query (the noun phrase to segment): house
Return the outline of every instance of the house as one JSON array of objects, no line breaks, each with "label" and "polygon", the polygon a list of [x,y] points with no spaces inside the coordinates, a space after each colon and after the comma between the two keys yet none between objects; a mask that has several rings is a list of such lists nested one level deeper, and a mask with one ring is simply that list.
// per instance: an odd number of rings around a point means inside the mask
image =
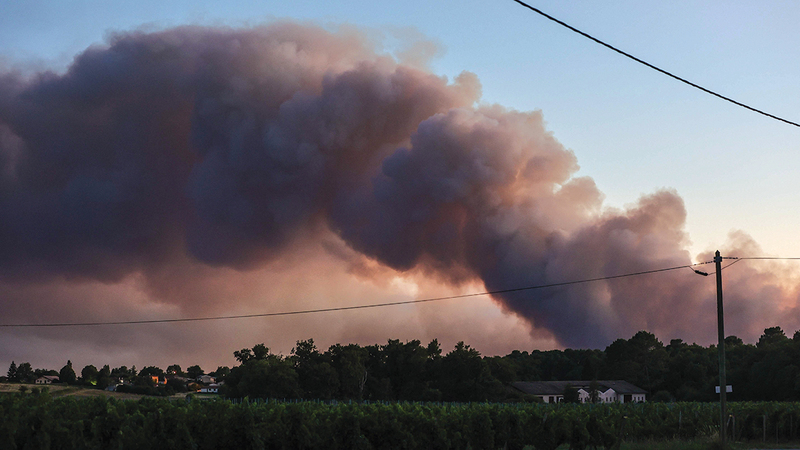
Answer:
[{"label": "house", "polygon": [[47,375],[40,377],[35,380],[35,384],[51,384],[54,382],[59,382],[60,380],[58,376],[50,376]]},{"label": "house", "polygon": [[217,384],[212,383],[211,385],[205,386],[201,388],[196,392],[200,393],[210,393],[217,394],[219,391],[219,385]]},{"label": "house", "polygon": [[201,375],[196,378],[196,381],[207,385],[210,384],[215,383],[215,377],[208,375]]},{"label": "house", "polygon": [[153,384],[158,385],[163,385],[167,383],[167,380],[165,376],[161,375],[162,376],[155,375],[151,375],[151,378],[153,382]]},{"label": "house", "polygon": [[[539,397],[546,403],[558,403],[563,401],[565,389],[569,386],[577,389],[579,401],[585,403],[590,401],[591,394],[590,381],[537,381],[535,382],[516,382],[510,383],[513,387],[527,394]],[[620,403],[645,402],[647,391],[623,380],[596,380],[598,399],[598,403]]]}]

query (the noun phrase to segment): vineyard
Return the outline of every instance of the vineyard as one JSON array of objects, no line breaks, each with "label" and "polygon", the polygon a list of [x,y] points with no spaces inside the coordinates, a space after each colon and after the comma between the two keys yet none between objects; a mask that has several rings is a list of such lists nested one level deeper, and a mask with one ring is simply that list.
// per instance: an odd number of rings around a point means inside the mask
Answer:
[{"label": "vineyard", "polygon": [[[615,448],[621,441],[685,439],[707,436],[717,431],[718,405],[701,403],[588,405],[411,403],[341,403],[213,400],[208,401],[149,398],[133,401],[101,397],[87,398],[53,398],[46,393],[36,394],[7,394],[0,397],[0,449],[46,448],[59,449],[138,449],[142,448],[191,449],[239,448],[244,449],[496,449],[520,449],[528,445],[538,449],[553,449],[562,444],[575,448]],[[800,423],[800,405],[792,403],[732,403],[730,407],[737,440],[785,440],[796,437]]]}]

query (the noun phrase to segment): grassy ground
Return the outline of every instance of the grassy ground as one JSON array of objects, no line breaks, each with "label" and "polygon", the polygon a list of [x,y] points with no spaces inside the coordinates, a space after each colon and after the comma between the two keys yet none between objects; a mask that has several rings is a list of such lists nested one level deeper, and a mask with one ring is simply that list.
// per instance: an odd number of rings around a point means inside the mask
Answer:
[{"label": "grassy ground", "polygon": [[40,389],[44,386],[48,387],[52,394],[59,391],[64,390],[69,388],[69,386],[57,384],[53,385],[42,385],[19,383],[0,383],[0,393],[20,392],[20,387],[24,386],[29,392],[33,388],[38,388]]},{"label": "grassy ground", "polygon": [[[0,393],[20,392],[20,387],[24,386],[28,392],[35,388],[41,389],[45,388],[49,389],[50,395],[54,397],[70,396],[83,397],[103,396],[121,399],[141,399],[143,395],[127,393],[121,393],[78,386],[71,386],[63,384],[57,384],[43,385],[19,383],[0,383]],[[177,394],[172,397],[185,397],[185,393],[181,394]]]}]

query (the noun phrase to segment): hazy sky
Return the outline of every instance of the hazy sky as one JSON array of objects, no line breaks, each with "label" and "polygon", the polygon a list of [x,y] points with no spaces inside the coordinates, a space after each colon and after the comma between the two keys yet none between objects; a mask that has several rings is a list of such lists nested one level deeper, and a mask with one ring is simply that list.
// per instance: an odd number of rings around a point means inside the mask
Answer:
[{"label": "hazy sky", "polygon": [[[766,118],[712,97],[626,59],[508,1],[410,1],[395,5],[380,2],[164,1],[9,1],[0,10],[0,72],[21,71],[25,76],[50,69],[62,75],[76,56],[91,46],[103,46],[112,34],[140,30],[149,33],[189,24],[239,29],[286,19],[334,30],[351,25],[383,51],[452,81],[464,70],[475,74],[481,85],[479,104],[497,104],[522,112],[541,110],[546,131],[575,155],[578,167],[567,177],[592,177],[605,208],[646,209],[638,199],[664,189],[673,190],[685,204],[685,228],[688,238],[653,260],[674,261],[686,251],[689,261],[718,248],[749,249],[751,253],[800,257],[800,244],[795,238],[800,196],[800,129]],[[118,277],[78,276],[59,268],[56,277],[21,286],[14,278],[14,261],[0,282],[5,312],[10,321],[100,320],[257,312],[404,299],[483,290],[486,282],[500,288],[489,269],[474,264],[469,268],[480,276],[460,276],[421,264],[409,269],[366,239],[349,236],[348,225],[338,219],[336,232],[314,232],[316,243],[293,244],[291,253],[245,268],[203,256],[169,273],[162,267],[157,274],[128,269]],[[381,343],[390,338],[429,340],[438,337],[448,349],[461,338],[486,353],[503,353],[513,349],[551,348],[586,340],[566,338],[570,325],[552,322],[553,310],[529,312],[514,299],[505,299],[502,307],[484,297],[444,304],[288,319],[68,330],[1,330],[0,368],[12,359],[55,368],[63,355],[81,364],[194,364],[232,364],[232,350],[262,342],[286,354],[297,339],[313,338],[324,348],[335,342]],[[800,6],[794,2],[753,2],[652,3],[618,2],[532,2],[535,6],[634,55],[727,96],[795,122],[799,121],[800,36],[796,32]],[[796,326],[794,268],[740,265],[729,270],[759,270],[759,275],[739,275],[744,280],[763,280],[752,292],[784,291],[774,296],[774,304],[733,303],[731,332],[751,340],[768,325]],[[609,329],[627,331],[641,324],[652,327],[662,339],[677,337],[708,343],[715,339],[652,316],[630,326],[614,325]],[[360,274],[350,262],[362,257],[370,267]],[[685,291],[713,295],[710,277],[706,286]],[[786,275],[763,282],[769,268]],[[741,235],[729,240],[730,232],[749,234],[760,249]],[[612,310],[589,309],[585,314],[602,316]],[[614,332],[591,343],[602,348]],[[191,286],[202,272],[202,289]],[[537,327],[519,317],[536,317]],[[460,125],[469,119],[457,117],[451,123]]]}]

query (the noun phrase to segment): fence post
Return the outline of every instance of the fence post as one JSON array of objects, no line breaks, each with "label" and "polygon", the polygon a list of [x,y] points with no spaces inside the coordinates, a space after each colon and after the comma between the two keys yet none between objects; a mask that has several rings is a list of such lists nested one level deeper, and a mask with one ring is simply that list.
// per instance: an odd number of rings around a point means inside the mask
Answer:
[{"label": "fence post", "polygon": [[766,442],[766,414],[762,416],[763,418],[762,431],[763,429],[763,442]]}]

